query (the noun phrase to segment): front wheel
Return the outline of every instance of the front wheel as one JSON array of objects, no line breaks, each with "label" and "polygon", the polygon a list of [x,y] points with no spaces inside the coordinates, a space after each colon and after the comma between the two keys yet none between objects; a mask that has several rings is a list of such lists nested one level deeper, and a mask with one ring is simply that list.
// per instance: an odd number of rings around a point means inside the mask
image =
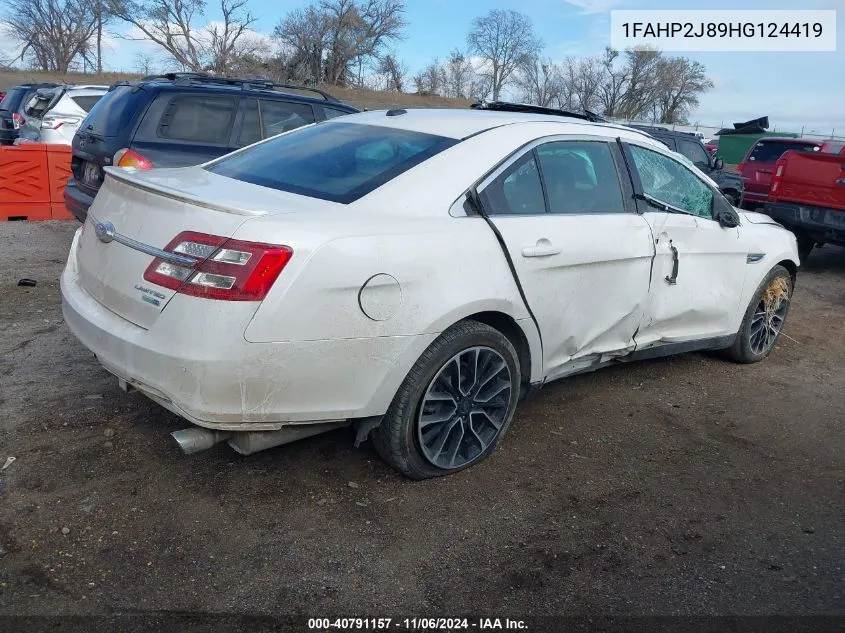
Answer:
[{"label": "front wheel", "polygon": [[381,424],[371,435],[376,449],[382,458],[397,470],[412,479],[424,479],[456,472],[481,461],[490,455],[505,432],[513,416],[520,391],[521,377],[517,353],[509,339],[492,327],[473,321],[464,321],[448,329],[430,345],[411,370],[399,390]]},{"label": "front wheel", "polygon": [[789,308],[793,287],[791,274],[783,267],[777,264],[763,280],[754,295],[747,309],[735,342],[726,352],[729,358],[739,363],[755,363],[766,357],[774,346],[783,328]]}]

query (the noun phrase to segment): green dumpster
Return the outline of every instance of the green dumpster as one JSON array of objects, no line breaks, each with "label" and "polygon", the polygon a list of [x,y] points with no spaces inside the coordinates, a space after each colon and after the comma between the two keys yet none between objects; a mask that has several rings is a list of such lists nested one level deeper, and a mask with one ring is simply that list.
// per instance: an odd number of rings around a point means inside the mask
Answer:
[{"label": "green dumpster", "polygon": [[773,132],[764,132],[766,133],[741,135],[723,135],[719,137],[718,148],[715,155],[722,157],[725,163],[734,165],[740,163],[744,158],[749,149],[761,138],[766,137],[783,137],[796,138],[801,135],[795,133]]}]

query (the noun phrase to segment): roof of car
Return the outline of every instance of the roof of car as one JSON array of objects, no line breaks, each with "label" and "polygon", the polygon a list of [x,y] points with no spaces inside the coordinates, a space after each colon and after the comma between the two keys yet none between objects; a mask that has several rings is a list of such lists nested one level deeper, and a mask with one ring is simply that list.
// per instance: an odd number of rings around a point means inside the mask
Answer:
[{"label": "roof of car", "polygon": [[409,109],[380,110],[358,113],[343,117],[342,121],[391,127],[426,133],[450,138],[463,139],[496,127],[520,123],[538,122],[557,123],[578,126],[578,131],[586,134],[600,132],[607,134],[610,129],[613,135],[631,138],[649,138],[647,134],[628,127],[611,123],[586,121],[572,117],[527,113],[488,111],[475,109],[427,108],[407,108]]},{"label": "roof of car", "polygon": [[[120,82],[114,85],[154,86],[162,90],[187,91],[194,89],[227,93],[235,92],[240,93],[244,91],[300,100],[311,103],[316,102],[352,112],[357,111],[355,107],[340,101],[320,89],[302,85],[288,84],[278,84],[264,78],[248,78],[218,77],[200,73],[168,73],[161,75],[150,75],[137,80]],[[304,94],[300,92],[309,92],[314,94]]]}]

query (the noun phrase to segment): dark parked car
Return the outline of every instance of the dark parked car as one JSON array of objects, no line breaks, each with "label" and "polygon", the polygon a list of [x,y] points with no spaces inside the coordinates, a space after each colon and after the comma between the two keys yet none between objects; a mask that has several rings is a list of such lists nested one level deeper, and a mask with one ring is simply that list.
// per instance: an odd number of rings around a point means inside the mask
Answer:
[{"label": "dark parked car", "polygon": [[7,92],[0,102],[0,145],[13,145],[25,120],[22,110],[39,88],[54,88],[57,84],[47,83],[38,83],[36,84],[24,84],[13,87]]},{"label": "dark parked car", "polygon": [[672,150],[686,157],[702,171],[711,177],[718,185],[723,194],[727,197],[733,206],[740,206],[743,200],[744,192],[744,183],[741,175],[723,169],[723,160],[710,154],[698,137],[689,133],[671,130],[656,126],[631,125],[631,127],[644,131],[664,144]]},{"label": "dark parked car", "polygon": [[[66,206],[80,221],[84,220],[104,177],[103,167],[115,166],[145,169],[156,167],[180,167],[200,164],[266,138],[307,124],[357,112],[357,108],[340,102],[324,92],[313,88],[274,83],[265,80],[224,78],[195,73],[172,73],[136,81],[116,83],[83,120],[73,140],[72,173],[64,192]],[[316,97],[299,95],[290,90],[312,92]]]}]

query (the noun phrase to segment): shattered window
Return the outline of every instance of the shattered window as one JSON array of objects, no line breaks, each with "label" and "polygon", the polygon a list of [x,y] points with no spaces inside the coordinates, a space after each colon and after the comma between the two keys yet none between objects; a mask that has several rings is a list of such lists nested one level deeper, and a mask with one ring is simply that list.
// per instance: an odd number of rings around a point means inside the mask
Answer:
[{"label": "shattered window", "polygon": [[712,206],[713,194],[710,188],[692,172],[680,163],[662,154],[631,144],[631,151],[636,168],[643,186],[644,193],[664,203],[700,217],[712,218]]}]

